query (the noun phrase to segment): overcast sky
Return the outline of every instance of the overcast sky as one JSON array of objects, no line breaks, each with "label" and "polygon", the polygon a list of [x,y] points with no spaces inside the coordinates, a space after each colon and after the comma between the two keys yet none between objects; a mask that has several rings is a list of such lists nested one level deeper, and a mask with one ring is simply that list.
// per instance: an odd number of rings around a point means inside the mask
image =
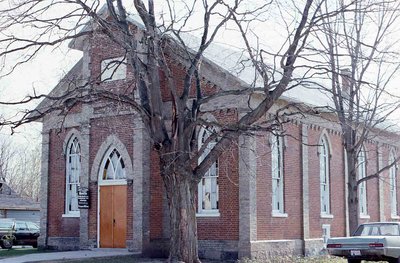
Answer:
[{"label": "overcast sky", "polygon": [[[38,94],[47,94],[53,89],[58,82],[79,59],[83,54],[78,51],[68,49],[66,44],[56,49],[50,49],[46,50],[35,59],[19,67],[9,76],[4,77],[0,81],[0,96],[2,101],[14,101],[22,99],[29,94],[33,94],[33,89]],[[30,143],[32,139],[37,143],[40,141],[41,123],[33,123],[18,128],[15,135],[10,137],[13,141],[23,145]],[[0,105],[0,113],[9,116],[13,116],[22,110],[35,107],[40,101],[36,101],[27,105],[11,106]],[[3,136],[8,136],[11,132],[9,128],[3,128],[0,132]]]}]

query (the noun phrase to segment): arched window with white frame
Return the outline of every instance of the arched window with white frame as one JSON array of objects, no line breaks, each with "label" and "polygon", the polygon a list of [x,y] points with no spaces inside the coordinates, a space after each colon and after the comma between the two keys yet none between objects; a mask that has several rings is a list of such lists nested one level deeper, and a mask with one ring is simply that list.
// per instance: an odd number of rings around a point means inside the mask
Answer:
[{"label": "arched window with white frame", "polygon": [[397,217],[398,215],[397,202],[397,170],[396,157],[394,151],[390,151],[389,160],[388,166],[389,165],[390,166],[389,171],[390,192],[391,213],[392,218],[393,217]]},{"label": "arched window with white frame", "polygon": [[[219,200],[218,169],[218,159],[211,166],[202,178],[198,186],[198,215],[219,215]],[[201,128],[198,139],[198,149],[200,150],[205,143],[207,143],[206,147],[202,153],[199,159],[199,163],[203,161],[217,143],[217,139],[215,139],[208,141],[211,135],[215,134],[215,129]]]},{"label": "arched window with white frame", "polygon": [[271,156],[272,190],[272,215],[284,215],[284,173],[283,164],[284,166],[283,160],[284,156],[283,151],[284,147],[283,146],[284,142],[283,141],[283,136],[279,134],[272,134],[271,139]]},{"label": "arched window with white frame", "polygon": [[320,141],[319,146],[319,153],[320,175],[320,199],[321,211],[321,215],[330,215],[330,151],[327,136],[323,135]]},{"label": "arched window with white frame", "polygon": [[[359,208],[360,217],[361,216],[366,216],[368,215],[367,206],[367,195],[366,182],[364,181],[358,185]],[[358,170],[358,179],[360,180],[366,177],[366,153],[364,147],[361,147],[360,151],[359,151],[357,160]]]},{"label": "arched window with white frame", "polygon": [[126,183],[126,179],[125,164],[123,159],[121,155],[117,149],[115,148],[111,148],[107,153],[104,159],[100,176],[100,183],[102,184],[106,184],[110,183],[112,184],[120,182],[121,183]]},{"label": "arched window with white frame", "polygon": [[78,201],[78,189],[80,177],[81,167],[81,151],[79,142],[77,137],[75,137],[70,140],[67,147],[66,170],[66,181],[65,204],[65,215],[70,216],[79,216]]}]

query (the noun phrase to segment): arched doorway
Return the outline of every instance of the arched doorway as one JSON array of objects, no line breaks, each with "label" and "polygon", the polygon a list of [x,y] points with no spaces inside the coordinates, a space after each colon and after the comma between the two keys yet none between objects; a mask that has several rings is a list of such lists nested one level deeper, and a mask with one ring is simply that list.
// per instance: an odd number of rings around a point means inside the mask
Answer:
[{"label": "arched doorway", "polygon": [[98,204],[99,226],[98,231],[99,229],[99,247],[104,248],[126,248],[127,218],[127,184],[125,168],[125,163],[117,149],[113,148],[107,152],[101,165],[98,183],[99,187],[99,200]]}]

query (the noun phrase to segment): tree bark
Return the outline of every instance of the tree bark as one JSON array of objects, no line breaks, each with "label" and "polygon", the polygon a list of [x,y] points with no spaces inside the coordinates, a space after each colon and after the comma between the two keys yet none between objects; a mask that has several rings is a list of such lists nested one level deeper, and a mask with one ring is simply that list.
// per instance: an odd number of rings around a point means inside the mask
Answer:
[{"label": "tree bark", "polygon": [[164,182],[166,188],[168,200],[170,216],[170,230],[171,234],[170,241],[170,249],[168,262],[200,263],[198,256],[197,228],[195,199],[195,184],[192,179],[193,175],[188,175],[181,172],[174,171],[172,174],[163,176]]},{"label": "tree bark", "polygon": [[346,150],[347,156],[348,181],[348,195],[349,195],[347,200],[348,204],[349,222],[349,226],[350,234],[353,234],[354,232],[357,228],[359,224],[358,207],[359,202],[358,198],[357,175],[355,167],[356,167],[356,163],[354,155],[355,154],[350,151]]}]

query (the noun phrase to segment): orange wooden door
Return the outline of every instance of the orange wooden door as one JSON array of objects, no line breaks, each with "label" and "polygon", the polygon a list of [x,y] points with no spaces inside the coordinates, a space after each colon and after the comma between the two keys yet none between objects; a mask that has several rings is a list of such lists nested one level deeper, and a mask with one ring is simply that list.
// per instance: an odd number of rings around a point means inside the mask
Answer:
[{"label": "orange wooden door", "polygon": [[100,247],[105,248],[125,248],[126,246],[127,209],[127,185],[122,185],[120,186],[100,186],[100,217],[99,215],[100,222]]},{"label": "orange wooden door", "polygon": [[113,186],[100,186],[100,214],[99,218],[100,222],[100,247],[104,247],[108,248],[113,247],[113,201],[112,203],[113,195]]},{"label": "orange wooden door", "polygon": [[113,221],[114,219],[113,230],[113,248],[126,248],[126,239],[127,217],[127,188],[126,184],[121,186],[113,186],[113,212],[114,216]]}]

